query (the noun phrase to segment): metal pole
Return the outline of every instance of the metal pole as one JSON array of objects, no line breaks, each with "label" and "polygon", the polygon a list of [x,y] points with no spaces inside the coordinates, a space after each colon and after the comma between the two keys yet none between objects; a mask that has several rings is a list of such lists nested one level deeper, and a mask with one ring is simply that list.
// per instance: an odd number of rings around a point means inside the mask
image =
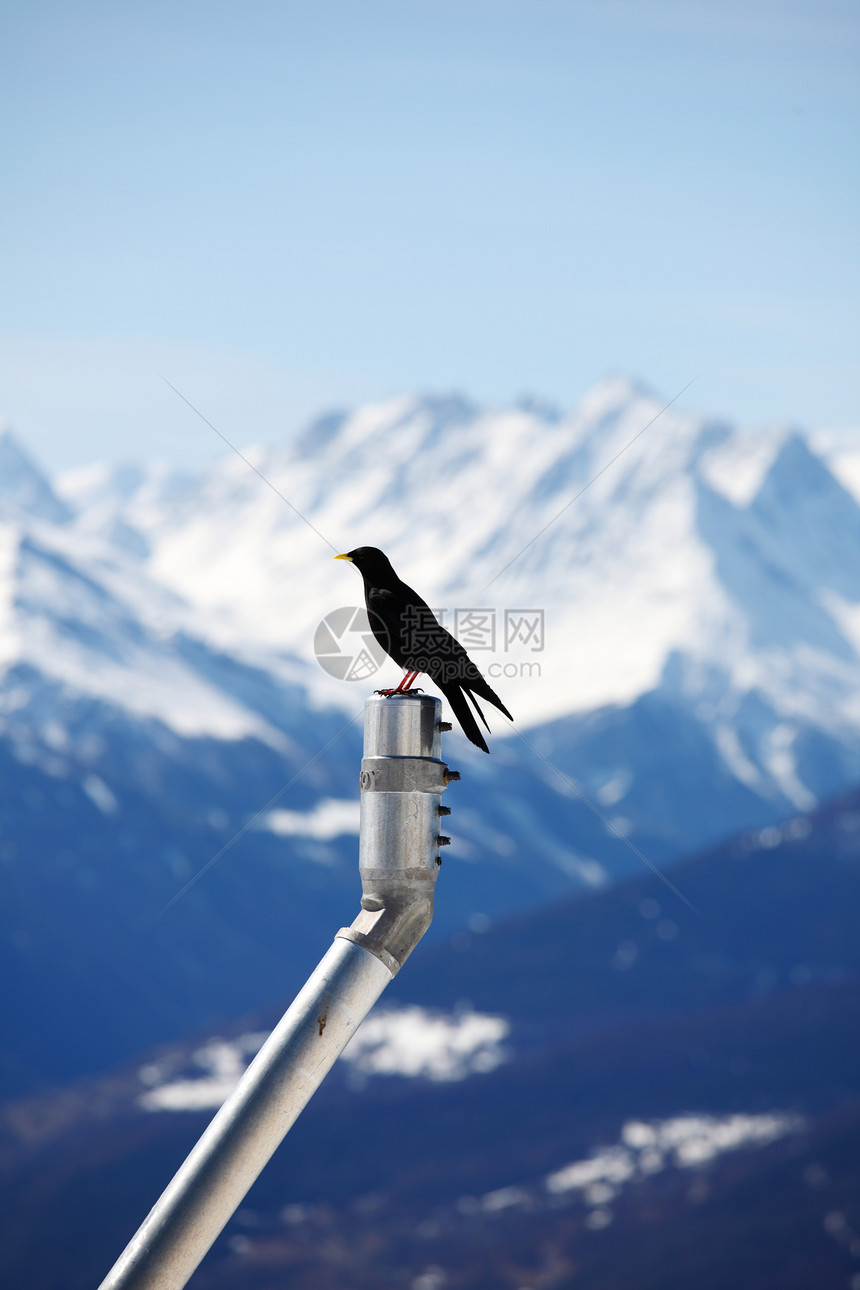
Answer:
[{"label": "metal pole", "polygon": [[434,887],[446,838],[440,835],[441,795],[451,779],[460,777],[441,762],[441,701],[421,694],[370,697],[365,706],[365,742],[361,773],[360,869],[363,893],[360,913],[349,928],[344,928],[218,1112],[101,1285],[100,1290],[181,1290],[360,1024],[426,930],[432,918]]}]

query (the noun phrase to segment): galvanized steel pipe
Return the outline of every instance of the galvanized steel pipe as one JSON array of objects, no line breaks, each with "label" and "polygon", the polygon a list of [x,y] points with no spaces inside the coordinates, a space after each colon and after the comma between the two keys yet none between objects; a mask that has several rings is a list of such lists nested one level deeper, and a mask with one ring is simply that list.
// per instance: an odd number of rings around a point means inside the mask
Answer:
[{"label": "galvanized steel pipe", "polygon": [[364,755],[361,772],[360,868],[363,893],[360,913],[351,926],[341,932],[103,1282],[99,1290],[181,1290],[326,1074],[430,923],[441,848],[449,840],[440,833],[441,794],[454,775],[441,760],[441,701],[424,694],[374,695],[366,702]]}]

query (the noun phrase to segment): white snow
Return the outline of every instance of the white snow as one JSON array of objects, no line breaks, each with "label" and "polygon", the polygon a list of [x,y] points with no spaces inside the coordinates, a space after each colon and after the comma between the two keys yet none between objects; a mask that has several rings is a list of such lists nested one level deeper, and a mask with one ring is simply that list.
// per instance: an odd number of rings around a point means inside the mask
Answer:
[{"label": "white snow", "polygon": [[860,504],[860,428],[852,427],[837,429],[821,429],[814,432],[811,437],[812,447],[826,459],[834,475]]},{"label": "white snow", "polygon": [[[787,431],[733,432],[668,409],[637,440],[636,436],[661,405],[631,383],[615,379],[595,388],[569,418],[551,422],[523,410],[438,409],[433,402],[407,397],[359,409],[316,450],[260,452],[254,458],[259,470],[339,549],[370,542],[390,548],[400,573],[437,606],[546,609],[546,647],[538,653],[500,647],[478,659],[486,667],[527,660],[540,666],[540,675],[502,676],[499,685],[519,721],[530,724],[612,703],[625,704],[658,685],[673,651],[723,670],[731,689],[765,688],[770,702],[787,704],[803,669],[790,662],[780,677],[750,638],[749,605],[724,585],[712,545],[699,529],[697,479],[731,502],[725,522],[739,525],[786,442]],[[122,496],[121,512],[152,546],[149,569],[239,641],[252,639],[271,650],[290,649],[313,664],[310,647],[315,626],[332,608],[361,601],[361,582],[349,567],[329,565],[331,552],[314,532],[240,461],[232,457],[174,500],[158,506]],[[352,704],[352,688],[309,671],[316,701]],[[749,595],[759,602],[770,574],[751,559]],[[860,693],[857,663],[850,688]],[[532,537],[548,522],[547,532],[529,547]],[[485,586],[512,559],[504,576]]]},{"label": "white snow", "polygon": [[[413,1006],[375,1011],[360,1027],[341,1057],[361,1077],[398,1075],[439,1081],[456,1081],[494,1069],[508,1058],[502,1042],[509,1032],[509,1023],[503,1018],[469,1011],[446,1014]],[[146,1091],[139,1095],[137,1104],[147,1111],[193,1111],[219,1107],[234,1087],[267,1036],[253,1032],[231,1041],[215,1036],[192,1055],[193,1072],[178,1079],[171,1065],[148,1064],[137,1073]]]},{"label": "white snow", "polygon": [[15,596],[15,564],[18,550],[19,534],[14,525],[0,522],[0,668],[18,657],[20,650],[20,639],[16,620],[14,600]]},{"label": "white snow", "polygon": [[359,834],[359,801],[323,799],[310,811],[304,813],[285,810],[274,810],[264,816],[259,826],[280,836],[299,836],[322,840],[328,840],[344,834]]},{"label": "white snow", "polygon": [[[183,657],[175,642],[182,635],[192,633],[201,616],[117,550],[89,533],[31,518],[0,526],[0,666],[4,671],[21,662],[69,696],[92,696],[142,719],[157,719],[184,738],[207,736],[227,740],[255,737],[281,750],[287,746],[283,736],[258,715],[209,680]],[[25,708],[30,698],[23,688],[6,686],[0,697],[0,712]]]},{"label": "white snow", "polygon": [[739,508],[748,506],[753,500],[787,436],[788,430],[775,429],[752,433],[737,432],[704,455],[700,467],[703,478],[718,492]]},{"label": "white snow", "polygon": [[216,1036],[193,1054],[193,1062],[200,1072],[199,1076],[162,1082],[162,1072],[157,1065],[141,1068],[138,1075],[143,1085],[155,1085],[138,1097],[138,1104],[146,1111],[198,1111],[219,1107],[232,1091],[248,1064],[267,1037],[254,1031],[230,1042]]},{"label": "white snow", "polygon": [[559,1193],[575,1189],[583,1189],[598,1181],[611,1184],[619,1184],[631,1178],[636,1170],[635,1160],[630,1152],[620,1146],[603,1150],[591,1158],[570,1164],[548,1176],[545,1181],[546,1189],[552,1193]]},{"label": "white snow", "polygon": [[400,1075],[442,1081],[461,1080],[474,1073],[487,1073],[506,1060],[503,1041],[509,1032],[509,1024],[504,1018],[468,1011],[454,1014],[432,1013],[416,1005],[371,1015],[354,1036],[344,1053],[344,1059],[364,1075]]},{"label": "white snow", "polygon": [[496,1213],[509,1208],[522,1205],[528,1201],[528,1194],[522,1187],[510,1186],[488,1193],[481,1198],[481,1207],[485,1213]]},{"label": "white snow", "polygon": [[575,1198],[588,1207],[587,1226],[597,1230],[613,1222],[613,1211],[607,1207],[625,1188],[668,1168],[701,1169],[726,1152],[758,1148],[788,1135],[801,1132],[805,1123],[800,1116],[787,1112],[716,1114],[686,1114],[663,1120],[629,1120],[624,1124],[618,1144],[600,1148],[587,1158],[576,1160],[544,1177],[536,1186],[520,1183],[497,1189],[480,1197],[466,1196],[459,1198],[458,1207],[466,1215],[481,1212],[492,1215],[513,1208],[537,1209]]},{"label": "white snow", "polygon": [[[401,576],[441,610],[489,609],[497,627],[494,647],[473,654],[522,727],[629,703],[661,687],[699,721],[732,775],[761,796],[782,795],[806,810],[813,799],[794,748],[810,727],[844,746],[856,747],[860,729],[860,507],[828,471],[860,451],[860,431],[835,439],[788,429],[739,430],[681,412],[622,377],[599,382],[565,418],[547,417],[535,408],[473,408],[462,400],[404,396],[358,409],[294,444],[244,450],[272,488],[232,453],[194,479],[152,464],[82,468],[61,478],[56,495],[8,437],[7,523],[0,528],[0,669],[26,661],[64,696],[92,695],[141,719],[155,718],[183,737],[256,738],[283,749],[283,735],[180,647],[187,640],[301,687],[310,705],[355,712],[368,683],[337,681],[313,656],[314,630],[329,611],[363,601],[357,571],[331,560],[334,551],[372,543],[388,549]],[[272,813],[266,827],[323,838],[346,826],[329,805],[324,814]],[[505,640],[507,611],[544,611],[543,643]],[[25,712],[35,693],[10,682],[2,710]],[[370,685],[399,680],[399,670],[386,661]],[[606,807],[624,800],[622,781],[603,788]],[[490,711],[497,749],[509,727]]]},{"label": "white snow", "polygon": [[589,1158],[573,1162],[545,1177],[544,1184],[549,1194],[562,1194],[575,1190],[582,1191],[587,1204],[603,1204],[612,1198],[621,1185],[673,1165],[682,1169],[705,1165],[723,1153],[744,1148],[761,1146],[802,1129],[803,1119],[792,1113],[772,1112],[755,1114],[736,1113],[727,1115],[685,1114],[664,1120],[625,1122],[618,1145],[600,1149]]},{"label": "white snow", "polygon": [[98,775],[90,774],[84,778],[82,785],[83,789],[97,807],[103,814],[110,815],[117,811],[119,804],[115,796],[106,783]]}]

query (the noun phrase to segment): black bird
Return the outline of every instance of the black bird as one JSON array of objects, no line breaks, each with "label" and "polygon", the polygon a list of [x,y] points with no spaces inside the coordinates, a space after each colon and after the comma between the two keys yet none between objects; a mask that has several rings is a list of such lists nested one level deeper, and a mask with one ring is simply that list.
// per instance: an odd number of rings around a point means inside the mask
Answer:
[{"label": "black bird", "polygon": [[353,562],[363,577],[367,611],[373,634],[383,649],[407,673],[396,690],[381,692],[390,694],[407,693],[419,673],[426,673],[441,690],[468,739],[485,752],[489,750],[467,701],[467,695],[485,726],[490,729],[474,695],[492,704],[511,720],[511,715],[458,642],[438,621],[425,601],[398,577],[386,555],[375,547],[359,547],[353,551],[333,557]]}]

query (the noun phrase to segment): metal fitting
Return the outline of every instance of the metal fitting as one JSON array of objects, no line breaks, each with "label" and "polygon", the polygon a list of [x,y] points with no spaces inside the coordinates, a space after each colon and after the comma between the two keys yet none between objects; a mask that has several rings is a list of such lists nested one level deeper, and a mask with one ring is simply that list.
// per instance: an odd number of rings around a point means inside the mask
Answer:
[{"label": "metal fitting", "polygon": [[361,803],[359,866],[363,893],[360,912],[350,927],[336,934],[369,950],[395,975],[427,929],[433,917],[434,890],[439,867],[438,846],[447,845],[437,834],[439,815],[448,810],[441,807],[441,795],[455,774],[441,761],[441,701],[425,694],[402,694],[395,699],[382,695],[374,695],[366,702],[364,748],[360,777]]}]

